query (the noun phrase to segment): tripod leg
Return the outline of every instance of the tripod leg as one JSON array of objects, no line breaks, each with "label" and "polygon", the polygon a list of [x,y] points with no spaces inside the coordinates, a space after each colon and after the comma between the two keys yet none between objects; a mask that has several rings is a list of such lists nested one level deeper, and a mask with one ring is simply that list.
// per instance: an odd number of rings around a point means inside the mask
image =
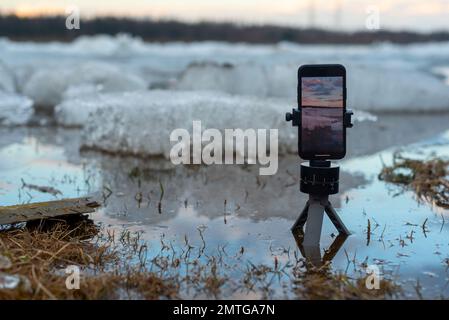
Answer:
[{"label": "tripod leg", "polygon": [[344,234],[339,234],[335,239],[331,245],[325,252],[323,256],[323,262],[331,261],[335,256],[338,252],[344,243],[348,236]]},{"label": "tripod leg", "polygon": [[319,246],[320,239],[323,219],[324,213],[324,208],[319,199],[313,199],[313,198],[309,200],[309,207],[306,227],[303,244],[304,247]]},{"label": "tripod leg", "polygon": [[329,201],[325,207],[325,211],[327,214],[329,218],[336,228],[340,234],[349,235],[350,235],[350,232],[346,227],[332,206],[330,202]]},{"label": "tripod leg", "polygon": [[309,201],[307,201],[306,205],[298,218],[291,228],[292,233],[293,232],[297,232],[297,231],[302,229],[307,219],[308,215],[309,205]]},{"label": "tripod leg", "polygon": [[324,264],[323,263],[321,256],[321,250],[319,245],[315,246],[307,246],[303,247],[303,257],[305,257],[307,262],[309,262],[312,266],[316,267],[320,267]]}]

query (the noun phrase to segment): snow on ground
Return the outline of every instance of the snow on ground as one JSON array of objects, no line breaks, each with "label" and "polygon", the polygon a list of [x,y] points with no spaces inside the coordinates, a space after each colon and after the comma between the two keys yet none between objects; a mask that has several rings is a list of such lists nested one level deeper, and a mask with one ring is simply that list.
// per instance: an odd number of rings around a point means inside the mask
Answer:
[{"label": "snow on ground", "polygon": [[22,125],[27,124],[34,112],[33,107],[33,102],[29,98],[12,93],[0,91],[0,124],[8,126],[11,125]]},{"label": "snow on ground", "polygon": [[73,66],[64,66],[57,68],[49,68],[44,70],[40,70],[33,74],[25,84],[23,90],[24,94],[34,100],[36,106],[50,108],[61,102],[64,92],[74,86],[89,85],[97,91],[102,92],[127,91],[145,89],[147,84],[143,79],[134,74],[128,73],[113,65],[99,62],[88,62]]}]

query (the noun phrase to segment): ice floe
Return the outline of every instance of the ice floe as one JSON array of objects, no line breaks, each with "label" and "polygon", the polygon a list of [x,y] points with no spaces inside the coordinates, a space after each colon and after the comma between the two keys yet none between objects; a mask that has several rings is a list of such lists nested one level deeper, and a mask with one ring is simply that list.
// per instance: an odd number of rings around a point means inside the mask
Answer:
[{"label": "ice floe", "polygon": [[[293,130],[281,130],[285,125],[284,115],[287,104],[282,105],[278,101],[248,97],[234,96],[216,92],[175,92],[158,90],[153,91],[104,95],[96,100],[98,104],[97,109],[90,113],[85,127],[83,145],[92,148],[113,152],[146,155],[163,155],[168,157],[171,149],[170,134],[174,129],[183,128],[191,131],[193,120],[201,120],[203,128],[215,128],[223,132],[227,128],[241,128],[280,129],[280,140],[293,142],[296,136]],[[64,108],[71,108],[66,104]],[[285,143],[281,146],[291,145]]]},{"label": "ice floe", "polygon": [[0,91],[0,125],[23,125],[28,123],[32,116],[34,111],[33,106],[33,102],[29,98],[19,95],[13,93],[9,93]]},{"label": "ice floe", "polygon": [[67,90],[64,95],[66,99],[55,107],[55,115],[56,121],[60,126],[75,127],[82,127],[88,120],[91,112],[96,110],[111,102],[112,97],[110,98],[105,94],[99,94],[93,86],[78,86],[76,87],[72,87]]},{"label": "ice floe", "polygon": [[18,92],[23,93],[33,100],[36,107],[52,107],[64,101],[104,92],[120,92],[144,89],[148,87],[198,91],[213,90],[238,95],[254,96],[260,98],[271,97],[291,100],[296,99],[296,71],[299,65],[310,63],[343,63],[348,69],[348,108],[378,112],[421,111],[448,111],[449,91],[440,71],[448,67],[449,42],[403,45],[383,43],[368,45],[307,45],[284,42],[276,44],[257,45],[240,43],[207,42],[189,43],[176,42],[168,43],[148,43],[137,37],[121,34],[115,36],[101,35],[79,37],[71,43],[54,43],[15,42],[4,38],[0,39],[0,59],[8,64],[8,73],[0,65],[0,87],[3,91],[14,92],[14,84]]},{"label": "ice floe", "polygon": [[1,61],[0,62],[0,91],[9,92],[15,92],[16,90],[16,86],[13,72]]},{"label": "ice floe", "polygon": [[[441,81],[428,73],[404,67],[386,67],[348,64],[347,68],[348,80],[348,106],[360,110],[389,112],[400,111],[449,111],[449,87]],[[192,64],[180,77],[174,87],[183,90],[217,90],[233,94],[240,94],[267,97],[282,97],[292,99],[296,97],[297,65],[286,65],[264,66],[252,64],[237,65],[209,63],[200,64]]]},{"label": "ice floe", "polygon": [[196,63],[189,66],[185,72],[183,72],[174,88],[182,90],[213,90],[226,92],[232,94],[250,95],[261,97],[283,97],[294,98],[296,94],[297,70],[297,66],[293,65],[281,65],[267,66],[252,64],[253,63],[239,65],[210,63]]},{"label": "ice floe", "polygon": [[40,70],[33,74],[25,85],[23,90],[24,94],[33,99],[36,106],[43,107],[53,107],[61,102],[64,92],[72,86],[84,86],[89,85],[99,92],[106,92],[123,91],[138,90],[146,88],[146,82],[137,75],[126,72],[114,65],[96,62],[88,62],[74,66],[70,66]]},{"label": "ice floe", "polygon": [[[155,90],[123,93],[112,93],[78,99],[68,100],[58,106],[56,111],[58,122],[64,125],[84,125],[83,140],[82,145],[86,147],[114,153],[120,153],[150,156],[162,155],[168,158],[172,145],[169,140],[171,132],[175,129],[182,128],[192,132],[192,122],[200,119],[203,129],[216,128],[223,134],[225,129],[279,129],[279,152],[295,152],[297,141],[297,131],[285,122],[285,112],[291,110],[292,102],[284,99],[263,99],[247,96],[240,96],[217,92],[207,91],[174,91]],[[359,118],[356,111],[356,121],[376,120],[366,112],[361,113]],[[235,152],[242,154],[246,151],[236,147]]]}]

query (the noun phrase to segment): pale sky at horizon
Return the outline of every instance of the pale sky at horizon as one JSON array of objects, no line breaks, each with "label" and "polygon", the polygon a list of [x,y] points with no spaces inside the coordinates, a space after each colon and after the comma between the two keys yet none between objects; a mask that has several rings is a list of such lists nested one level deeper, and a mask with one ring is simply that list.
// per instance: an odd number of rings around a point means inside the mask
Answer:
[{"label": "pale sky at horizon", "polygon": [[305,27],[311,25],[333,29],[354,30],[364,29],[367,16],[367,9],[371,6],[377,6],[380,11],[380,29],[403,29],[421,31],[449,30],[449,0],[300,0],[190,0],[34,0],[1,0],[0,12],[15,13],[21,16],[30,16],[44,14],[64,14],[67,7],[73,5],[79,8],[82,16],[88,17],[105,15],[160,18],[171,18],[186,21],[223,21],[240,23],[285,25]]}]

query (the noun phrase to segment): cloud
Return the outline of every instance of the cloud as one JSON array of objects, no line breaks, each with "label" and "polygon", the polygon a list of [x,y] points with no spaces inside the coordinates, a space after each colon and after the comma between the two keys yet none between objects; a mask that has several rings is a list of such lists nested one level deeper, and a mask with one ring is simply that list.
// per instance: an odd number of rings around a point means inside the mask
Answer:
[{"label": "cloud", "polygon": [[342,107],[343,103],[342,77],[303,77],[302,80],[302,105],[305,106],[338,107]]}]

